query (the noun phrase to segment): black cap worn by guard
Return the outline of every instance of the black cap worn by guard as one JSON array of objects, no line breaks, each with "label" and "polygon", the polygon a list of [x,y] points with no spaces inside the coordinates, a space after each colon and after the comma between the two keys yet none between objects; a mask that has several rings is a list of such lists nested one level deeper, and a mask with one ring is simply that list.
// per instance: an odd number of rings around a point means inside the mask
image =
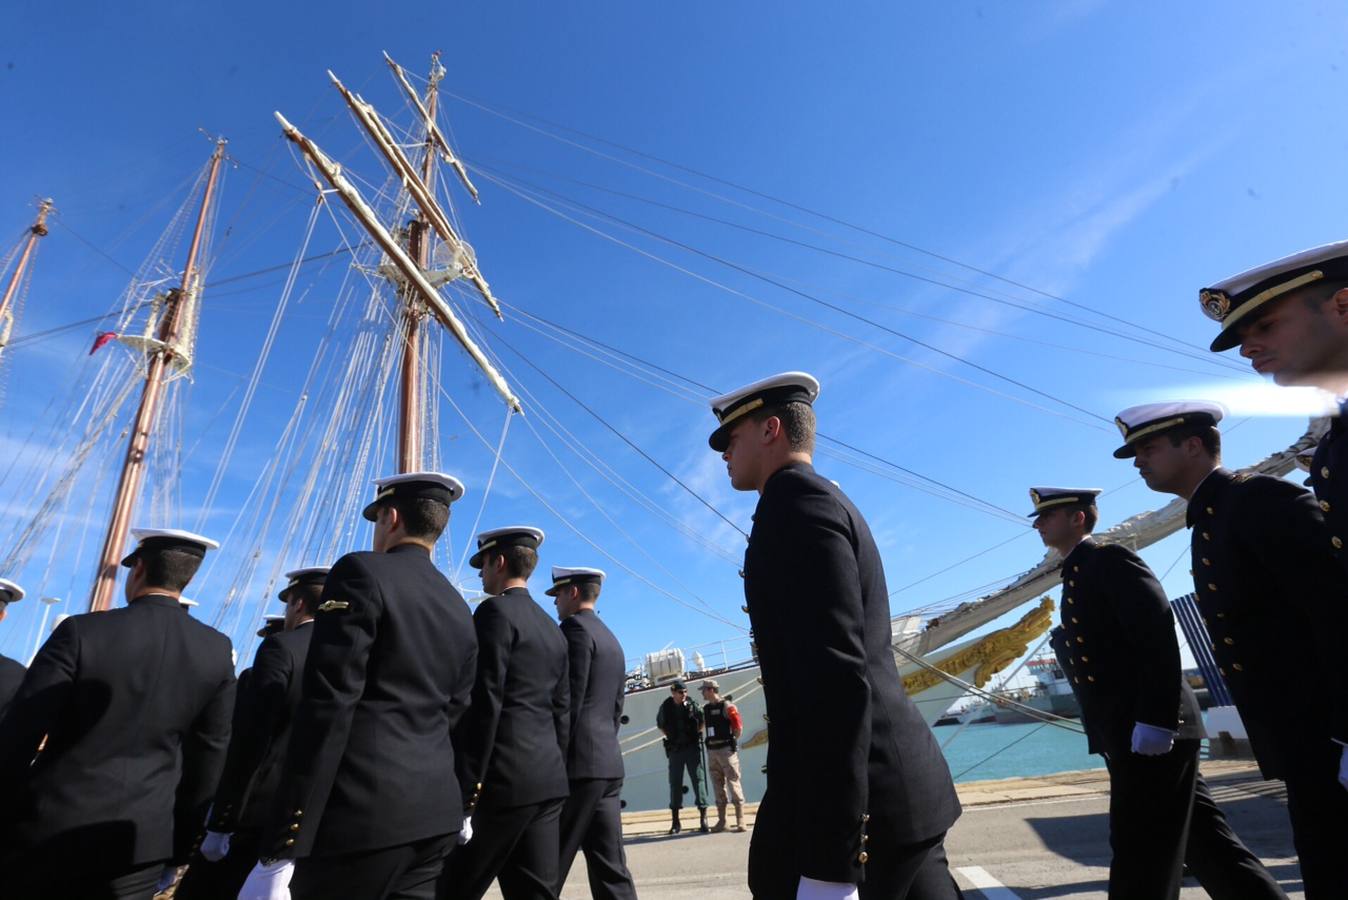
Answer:
[{"label": "black cap worn by guard", "polygon": [[686,692],[686,684],[681,680],[675,680],[670,686],[672,690],[682,691]]},{"label": "black cap worn by guard", "polygon": [[367,521],[376,522],[380,503],[393,498],[404,499],[428,499],[449,505],[463,496],[466,489],[460,480],[452,476],[436,472],[418,472],[401,474],[378,479],[373,482],[376,488],[376,498],[363,509],[362,515]]},{"label": "black cap worn by guard", "polygon": [[477,537],[477,550],[468,561],[468,566],[473,569],[480,569],[485,561],[487,551],[495,549],[499,551],[511,546],[522,546],[537,550],[544,540],[545,534],[541,529],[530,526],[510,526],[481,532]]},{"label": "black cap worn by guard", "polygon": [[1144,438],[1185,426],[1191,427],[1204,425],[1215,426],[1225,416],[1225,409],[1222,405],[1209,401],[1173,401],[1139,405],[1124,410],[1116,416],[1115,422],[1124,438],[1124,445],[1113,452],[1114,457],[1120,459],[1136,457],[1136,443]]},{"label": "black cap worn by guard", "polygon": [[1028,491],[1034,507],[1033,512],[1027,517],[1034,518],[1051,509],[1067,505],[1093,505],[1097,496],[1102,493],[1102,489],[1086,488],[1034,487]]},{"label": "black cap worn by guard", "polygon": [[218,549],[220,545],[215,541],[198,534],[178,529],[132,528],[131,535],[137,542],[137,548],[122,559],[120,565],[129,568],[133,567],[139,555],[143,552],[157,552],[165,550],[177,550],[203,559],[208,550]]},{"label": "black cap worn by guard", "polygon": [[1221,324],[1222,330],[1210,346],[1211,352],[1221,352],[1240,344],[1238,326],[1255,321],[1267,308],[1268,303],[1293,290],[1325,280],[1348,280],[1348,241],[1341,241],[1300,252],[1246,271],[1200,290],[1199,299],[1203,313]]},{"label": "black cap worn by guard", "polygon": [[772,376],[711,399],[710,404],[719,424],[709,438],[710,448],[718,452],[724,452],[728,446],[730,433],[743,416],[759,408],[777,406],[792,402],[803,402],[812,405],[820,390],[819,382],[809,373],[794,371]]}]

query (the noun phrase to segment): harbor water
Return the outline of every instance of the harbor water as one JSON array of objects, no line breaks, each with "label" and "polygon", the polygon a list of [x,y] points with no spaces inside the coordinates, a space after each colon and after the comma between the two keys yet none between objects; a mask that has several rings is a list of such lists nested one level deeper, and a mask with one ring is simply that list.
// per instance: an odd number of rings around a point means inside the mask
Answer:
[{"label": "harbor water", "polygon": [[1001,725],[993,723],[970,725],[962,729],[959,725],[936,726],[933,731],[942,748],[956,782],[989,780],[1042,775],[1104,767],[1103,757],[1088,753],[1086,737],[1080,733],[1051,725],[1031,723]]}]

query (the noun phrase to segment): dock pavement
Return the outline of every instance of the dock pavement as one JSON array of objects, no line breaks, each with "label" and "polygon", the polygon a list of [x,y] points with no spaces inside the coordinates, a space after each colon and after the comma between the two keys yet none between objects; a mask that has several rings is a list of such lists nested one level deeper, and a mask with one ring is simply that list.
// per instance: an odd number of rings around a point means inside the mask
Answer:
[{"label": "dock pavement", "polygon": [[[951,867],[968,900],[1106,900],[1109,853],[1107,824],[1108,778],[1103,768],[1051,775],[959,784],[958,789],[965,812],[946,840]],[[696,830],[669,837],[667,810],[624,813],[624,829],[628,858],[642,900],[738,900],[750,897],[744,875],[751,832],[700,835]],[[1286,794],[1280,782],[1261,781],[1252,762],[1207,761],[1201,770],[1236,832],[1264,861],[1293,900],[1303,897],[1286,815]],[[562,894],[562,900],[589,898],[583,860],[578,858]],[[1186,879],[1182,900],[1199,900],[1208,896],[1192,879]],[[754,806],[749,805],[746,824],[752,825]],[[495,886],[487,897],[500,898]]]}]

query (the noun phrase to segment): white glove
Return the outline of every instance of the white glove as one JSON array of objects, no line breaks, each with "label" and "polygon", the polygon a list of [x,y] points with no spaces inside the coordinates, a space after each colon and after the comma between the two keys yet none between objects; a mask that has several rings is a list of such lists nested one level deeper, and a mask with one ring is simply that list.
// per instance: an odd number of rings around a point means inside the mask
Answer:
[{"label": "white glove", "polygon": [[202,857],[212,863],[221,861],[229,852],[231,835],[227,833],[217,832],[208,830],[200,846],[199,851]]},{"label": "white glove", "polygon": [[176,879],[178,868],[171,864],[165,866],[159,878],[155,892],[156,894],[161,893],[167,890],[172,886]]},{"label": "white glove", "polygon": [[282,859],[267,863],[259,862],[250,873],[238,895],[238,900],[290,900],[289,885],[293,874],[294,860]]},{"label": "white glove", "polygon": [[859,900],[859,890],[857,885],[848,883],[840,883],[821,881],[802,876],[799,881],[796,900]]},{"label": "white glove", "polygon": [[1346,789],[1348,789],[1348,745],[1345,745],[1341,757],[1338,775],[1339,783]]},{"label": "white glove", "polygon": [[1131,748],[1133,753],[1146,756],[1157,756],[1170,752],[1173,747],[1176,735],[1175,731],[1137,722],[1132,733]]},{"label": "white glove", "polygon": [[461,830],[458,834],[457,841],[458,845],[462,845],[468,843],[471,839],[473,833],[471,823],[471,815],[464,818]]}]

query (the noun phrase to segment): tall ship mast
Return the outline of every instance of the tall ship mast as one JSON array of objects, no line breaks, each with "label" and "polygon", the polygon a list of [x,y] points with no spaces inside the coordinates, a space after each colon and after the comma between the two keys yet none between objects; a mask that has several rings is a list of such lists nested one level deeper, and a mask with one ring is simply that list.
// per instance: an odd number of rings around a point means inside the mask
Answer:
[{"label": "tall ship mast", "polygon": [[111,514],[90,597],[89,611],[102,611],[110,608],[116,583],[118,566],[142,486],[149,445],[157,425],[162,398],[168,380],[190,374],[201,287],[200,256],[213,202],[226,142],[220,138],[210,159],[208,172],[180,284],[161,295],[157,310],[158,322],[153,335],[138,339],[123,339],[128,343],[138,344],[145,354],[146,366],[141,398],[131,429],[112,505]]},{"label": "tall ship mast", "polygon": [[18,259],[0,297],[0,360],[2,360],[5,349],[9,342],[16,317],[15,309],[17,300],[21,295],[21,289],[30,273],[30,268],[39,240],[48,234],[46,221],[53,208],[53,201],[48,198],[40,202],[35,221],[28,229],[17,252]]}]

